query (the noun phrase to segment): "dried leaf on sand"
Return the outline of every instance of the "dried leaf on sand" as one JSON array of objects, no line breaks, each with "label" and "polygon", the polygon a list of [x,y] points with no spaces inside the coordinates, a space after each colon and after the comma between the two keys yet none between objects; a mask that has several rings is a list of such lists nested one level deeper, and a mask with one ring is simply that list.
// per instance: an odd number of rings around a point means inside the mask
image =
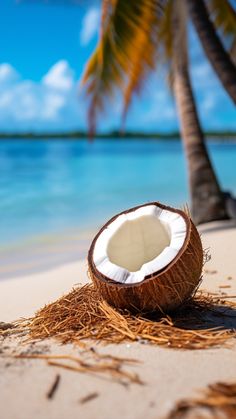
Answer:
[{"label": "dried leaf on sand", "polygon": [[202,396],[197,398],[183,400],[177,403],[177,404],[165,419],[173,419],[196,418],[202,419],[209,418],[215,419],[219,418],[232,419],[236,417],[236,382],[232,383],[225,383],[220,382],[213,384],[209,385],[203,392]]},{"label": "dried leaf on sand", "polygon": [[123,367],[128,364],[130,365],[139,363],[136,360],[112,356],[113,355],[99,354],[97,351],[86,348],[80,356],[76,356],[68,354],[61,355],[45,354],[27,354],[21,353],[14,356],[15,358],[28,359],[46,360],[49,366],[57,367],[71,371],[88,374],[102,378],[106,378],[111,379],[122,385],[135,384],[144,384],[136,372],[130,371]]}]

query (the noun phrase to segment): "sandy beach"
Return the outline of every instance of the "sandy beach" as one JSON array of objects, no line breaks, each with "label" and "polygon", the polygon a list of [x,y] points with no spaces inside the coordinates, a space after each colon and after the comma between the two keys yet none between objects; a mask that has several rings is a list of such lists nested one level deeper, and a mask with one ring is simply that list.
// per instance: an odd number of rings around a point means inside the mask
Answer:
[{"label": "sandy beach", "polygon": [[[129,368],[137,372],[143,381],[144,385],[133,384],[127,387],[121,385],[113,380],[97,378],[47,365],[45,360],[17,360],[6,358],[6,354],[22,342],[17,338],[7,338],[0,342],[2,355],[0,359],[0,393],[1,419],[43,419],[86,418],[117,419],[122,417],[126,419],[155,419],[164,417],[170,410],[176,401],[183,398],[196,395],[198,390],[213,382],[236,380],[236,345],[233,341],[231,346],[205,350],[175,350],[137,343],[103,346],[98,346],[99,352],[138,359],[141,363]],[[65,294],[76,284],[88,282],[86,260],[80,260],[42,272],[0,281],[0,321],[7,322],[23,317],[32,316],[39,308]],[[211,259],[205,266],[201,289],[236,296],[236,268],[235,259],[236,225],[232,222],[206,224],[200,227],[204,248],[210,248]],[[68,345],[60,345],[53,341],[46,341],[35,344],[40,348],[46,347],[49,353],[66,354],[78,354],[78,349]],[[56,374],[60,374],[60,383],[54,398],[49,400],[46,395],[55,378]],[[97,394],[89,401],[83,404],[81,400],[89,394]],[[236,317],[232,321],[236,328]]]},{"label": "sandy beach", "polygon": [[0,419],[236,419],[236,61],[236,1],[197,0],[156,1],[0,0],[1,37],[4,41],[0,65]]}]

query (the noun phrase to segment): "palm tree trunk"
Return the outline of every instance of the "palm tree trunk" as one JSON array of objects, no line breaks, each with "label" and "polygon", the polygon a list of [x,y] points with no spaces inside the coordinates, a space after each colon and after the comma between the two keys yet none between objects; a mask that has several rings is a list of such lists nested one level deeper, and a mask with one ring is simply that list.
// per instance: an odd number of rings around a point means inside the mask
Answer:
[{"label": "palm tree trunk", "polygon": [[191,212],[194,221],[198,224],[215,220],[219,220],[228,218],[226,212],[224,199],[207,151],[202,130],[200,124],[194,99],[188,68],[187,43],[187,36],[185,23],[186,19],[183,14],[186,12],[185,5],[183,0],[176,0],[174,13],[173,32],[174,45],[173,46],[173,87],[179,116],[182,139],[187,161],[189,182],[191,201]]},{"label": "palm tree trunk", "polygon": [[197,32],[206,55],[224,87],[233,101],[236,104],[236,67],[224,47],[218,35],[214,26],[209,17],[209,13],[203,0],[187,0],[188,8],[192,21]]}]

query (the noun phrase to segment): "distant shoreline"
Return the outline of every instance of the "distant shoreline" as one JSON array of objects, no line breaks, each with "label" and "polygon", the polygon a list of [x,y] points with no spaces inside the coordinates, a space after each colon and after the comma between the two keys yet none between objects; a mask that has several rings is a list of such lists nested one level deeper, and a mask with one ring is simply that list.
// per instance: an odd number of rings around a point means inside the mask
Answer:
[{"label": "distant shoreline", "polygon": [[[87,132],[79,131],[69,131],[71,132],[57,133],[59,132],[49,133],[44,132],[40,133],[34,133],[30,132],[20,133],[0,133],[0,140],[3,139],[16,140],[14,139],[34,140],[43,139],[41,140],[58,139],[63,139],[80,140],[89,139],[89,136]],[[93,138],[102,139],[107,139],[111,140],[122,139],[122,138],[126,139],[143,140],[141,139],[162,140],[172,140],[181,139],[179,131],[166,133],[155,132],[151,133],[139,132],[132,132],[130,131],[122,133],[118,131],[112,131],[107,133],[97,133]],[[230,131],[206,131],[204,134],[207,140],[230,141],[235,142],[236,140],[236,132]]]}]

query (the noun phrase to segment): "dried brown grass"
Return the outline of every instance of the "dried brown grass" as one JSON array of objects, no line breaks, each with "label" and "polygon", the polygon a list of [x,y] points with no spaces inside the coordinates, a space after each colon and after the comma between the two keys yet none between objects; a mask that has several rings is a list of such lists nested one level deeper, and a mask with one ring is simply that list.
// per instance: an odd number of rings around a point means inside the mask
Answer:
[{"label": "dried brown grass", "polygon": [[200,418],[198,419],[210,418],[215,419],[219,418],[231,419],[236,418],[236,382],[232,383],[223,383],[219,382],[214,384],[209,385],[203,392],[202,396],[198,398],[188,399],[180,401],[173,409],[165,419],[168,419]]},{"label": "dried brown grass", "polygon": [[71,371],[94,376],[100,378],[106,378],[111,379],[122,385],[135,384],[144,384],[136,372],[130,371],[123,367],[128,364],[130,366],[140,363],[136,360],[131,358],[116,357],[108,354],[101,354],[93,349],[92,350],[86,347],[80,356],[76,356],[68,354],[57,355],[49,354],[35,354],[21,353],[13,356],[14,358],[29,359],[46,360],[49,366],[57,367]]},{"label": "dried brown grass", "polygon": [[118,343],[126,341],[138,341],[142,343],[150,343],[171,348],[198,349],[205,349],[224,344],[236,335],[235,327],[236,317],[236,304],[223,300],[218,296],[199,292],[180,309],[170,316],[156,313],[145,315],[140,313],[136,314],[126,311],[120,311],[107,304],[96,291],[92,284],[75,288],[68,294],[39,310],[34,317],[18,325],[28,329],[30,339],[39,340],[52,337],[57,339],[62,343],[74,343],[81,344],[81,341],[88,339],[108,343]]}]

